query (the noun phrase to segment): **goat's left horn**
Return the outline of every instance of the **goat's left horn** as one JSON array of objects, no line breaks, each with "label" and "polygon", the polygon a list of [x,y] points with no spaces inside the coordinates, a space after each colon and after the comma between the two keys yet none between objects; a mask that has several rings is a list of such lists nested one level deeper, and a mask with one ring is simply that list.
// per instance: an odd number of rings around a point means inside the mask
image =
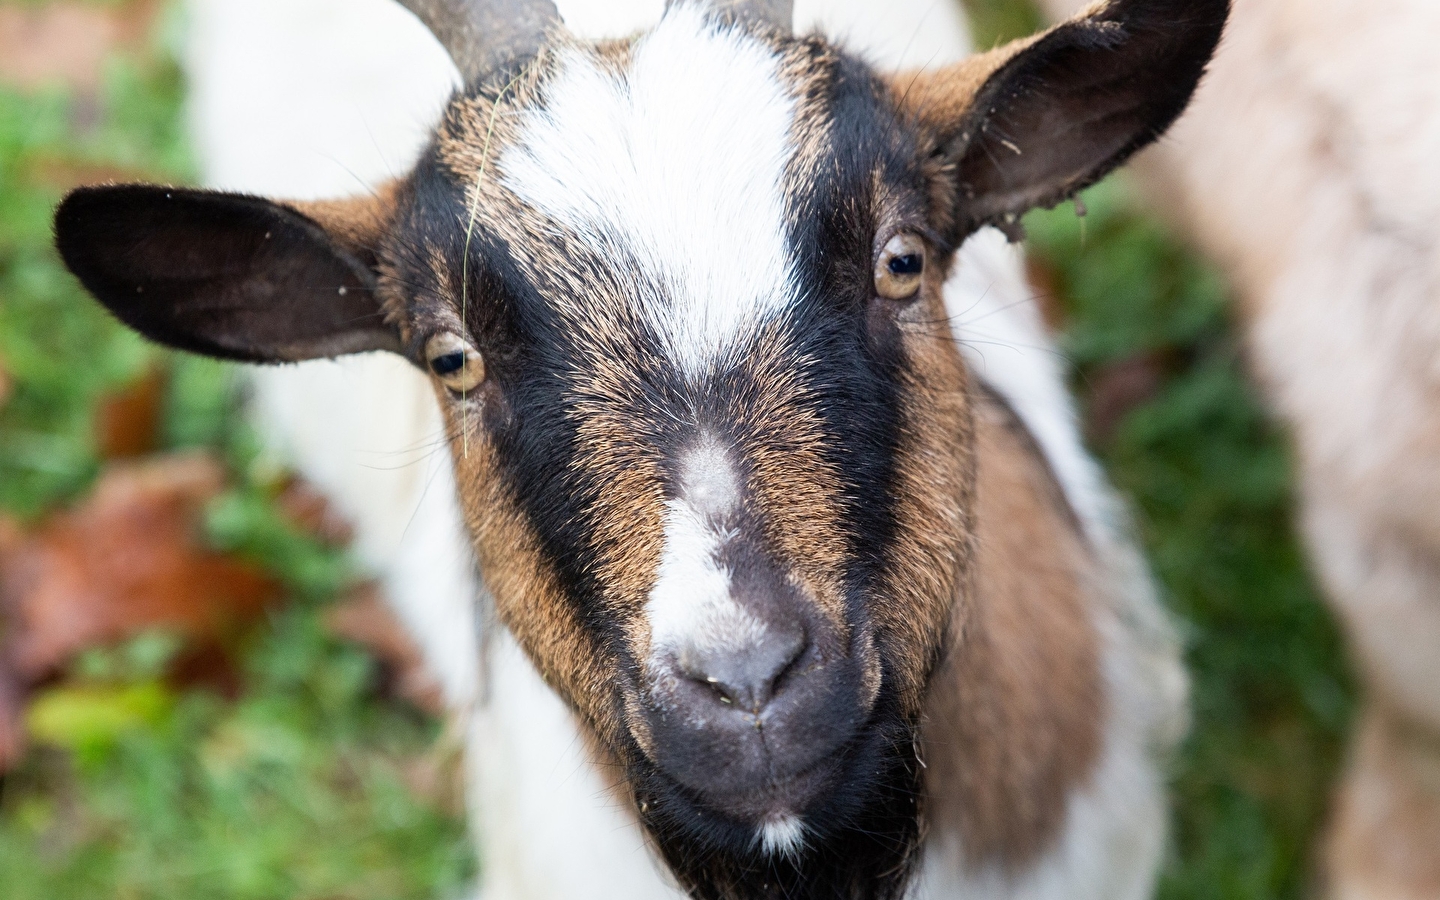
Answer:
[{"label": "goat's left horn", "polygon": [[[734,21],[744,20],[762,22],[788,35],[793,29],[793,0],[708,0],[705,4],[723,19]],[[667,0],[666,9],[680,2],[696,2],[696,0]]]},{"label": "goat's left horn", "polygon": [[552,0],[398,0],[402,5],[416,15],[430,30],[449,53],[467,83],[515,60],[533,54],[542,46],[547,32],[562,21]]}]

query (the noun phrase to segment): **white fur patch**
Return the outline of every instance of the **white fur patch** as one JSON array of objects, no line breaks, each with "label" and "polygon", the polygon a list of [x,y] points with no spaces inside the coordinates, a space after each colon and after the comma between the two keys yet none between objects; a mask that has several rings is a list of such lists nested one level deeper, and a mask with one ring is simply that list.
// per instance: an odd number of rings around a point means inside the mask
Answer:
[{"label": "white fur patch", "polygon": [[663,299],[637,298],[679,368],[696,377],[740,337],[792,303],[796,292],[786,251],[783,178],[793,148],[790,136],[795,106],[779,74],[777,57],[764,45],[741,31],[712,25],[690,4],[673,7],[656,29],[635,44],[631,66],[623,73],[610,72],[585,50],[566,51],[548,88],[545,108],[525,113],[520,139],[502,155],[497,166],[502,182],[517,196],[614,258],[616,249],[634,259],[663,288]]},{"label": "white fur patch", "polygon": [[716,558],[717,552],[732,535],[716,529],[710,521],[685,500],[674,500],[667,504],[664,551],[645,610],[651,633],[652,654],[668,651],[679,653],[725,647],[754,647],[764,642],[765,625],[733,600],[731,589],[731,574]]},{"label": "white fur patch", "polygon": [[806,828],[802,819],[798,816],[786,814],[767,820],[757,832],[757,838],[763,851],[770,856],[780,856],[797,859],[804,845]]},{"label": "white fur patch", "polygon": [[717,524],[736,512],[740,502],[740,485],[735,467],[725,447],[711,435],[703,433],[698,442],[680,457],[680,489],[683,500],[700,515]]},{"label": "white fur patch", "polygon": [[600,768],[590,753],[583,730],[562,700],[546,685],[509,633],[497,627],[490,634],[485,660],[486,690],[483,702],[468,722],[468,777],[473,818],[484,838],[481,847],[482,900],[682,900],[686,898],[651,850],[623,792],[616,794],[607,783],[615,773]]},{"label": "white fur patch", "polygon": [[645,610],[650,628],[652,655],[669,651],[679,654],[684,665],[686,652],[756,646],[765,639],[765,625],[732,599],[731,574],[716,555],[735,535],[730,521],[740,502],[740,478],[725,446],[712,436],[703,433],[694,445],[680,456],[679,496],[668,503],[662,557]]}]

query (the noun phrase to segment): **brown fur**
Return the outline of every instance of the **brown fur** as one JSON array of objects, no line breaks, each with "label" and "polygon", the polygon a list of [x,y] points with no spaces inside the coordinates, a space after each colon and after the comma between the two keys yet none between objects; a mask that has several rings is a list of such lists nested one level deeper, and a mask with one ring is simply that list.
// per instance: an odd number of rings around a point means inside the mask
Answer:
[{"label": "brown fur", "polygon": [[954,157],[941,152],[956,124],[968,118],[976,95],[990,77],[1021,50],[1033,42],[1032,38],[1011,43],[984,53],[975,55],[937,70],[900,72],[887,79],[897,107],[919,130],[926,142],[919,149],[926,168],[925,174],[930,190],[929,205],[939,216],[931,225],[944,234],[955,226],[954,213],[958,205],[958,182],[954,175]]},{"label": "brown fur", "polygon": [[1099,662],[1101,650],[1087,594],[1094,563],[1043,461],[1010,413],[990,398],[977,403],[975,431],[977,456],[975,594],[965,627],[952,637],[949,656],[930,681],[924,732],[929,828],[958,831],[971,864],[998,861],[1014,871],[1051,847],[1064,822],[1069,794],[1089,778],[1100,753],[1106,708]]},{"label": "brown fur", "polygon": [[962,626],[971,605],[968,577],[973,557],[971,508],[976,487],[968,374],[948,328],[941,292],[943,273],[938,265],[927,272],[923,299],[902,313],[897,325],[910,361],[903,386],[902,437],[898,447],[894,490],[900,498],[894,552],[882,591],[889,600],[873,611],[877,636],[896,649],[895,656],[912,662],[894,674],[903,707],[910,713],[920,712],[926,688],[925,680],[948,630]]},{"label": "brown fur", "polygon": [[309,217],[325,229],[328,234],[347,250],[368,261],[373,260],[375,250],[391,229],[393,215],[403,183],[396,178],[375,187],[370,194],[343,199],[306,201],[292,201],[284,204]]}]

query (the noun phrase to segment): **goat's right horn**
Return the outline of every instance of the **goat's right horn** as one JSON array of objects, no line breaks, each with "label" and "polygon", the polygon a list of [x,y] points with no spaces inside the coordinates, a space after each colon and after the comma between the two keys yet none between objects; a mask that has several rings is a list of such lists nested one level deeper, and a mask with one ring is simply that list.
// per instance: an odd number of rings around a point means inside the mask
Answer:
[{"label": "goat's right horn", "polygon": [[542,46],[546,32],[561,22],[558,12],[551,0],[400,0],[401,4],[417,16],[429,29],[446,49],[467,83],[476,79],[516,59],[533,54]]},{"label": "goat's right horn", "polygon": [[710,8],[722,18],[735,21],[745,20],[763,22],[785,34],[791,33],[793,26],[793,0],[667,0],[666,9],[680,2],[698,2]]}]

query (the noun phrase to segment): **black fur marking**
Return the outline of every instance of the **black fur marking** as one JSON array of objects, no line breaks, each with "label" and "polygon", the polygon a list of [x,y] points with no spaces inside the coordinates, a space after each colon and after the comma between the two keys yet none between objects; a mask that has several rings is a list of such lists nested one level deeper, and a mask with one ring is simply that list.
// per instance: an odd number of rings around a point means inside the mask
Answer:
[{"label": "black fur marking", "polygon": [[66,264],[90,292],[120,320],[156,342],[210,356],[253,362],[292,361],[376,349],[399,350],[397,335],[386,323],[374,295],[375,279],[372,264],[339,246],[319,225],[299,213],[258,197],[145,185],[80,188],[69,195],[55,213],[56,243]]},{"label": "black fur marking", "polygon": [[1018,229],[1017,217],[1035,206],[1051,207],[1094,183],[1165,132],[1186,107],[1221,36],[1229,11],[1229,0],[1114,0],[1094,15],[1058,26],[996,71],[978,93],[970,115],[957,124],[951,155],[959,172],[961,237],[986,224]]}]

